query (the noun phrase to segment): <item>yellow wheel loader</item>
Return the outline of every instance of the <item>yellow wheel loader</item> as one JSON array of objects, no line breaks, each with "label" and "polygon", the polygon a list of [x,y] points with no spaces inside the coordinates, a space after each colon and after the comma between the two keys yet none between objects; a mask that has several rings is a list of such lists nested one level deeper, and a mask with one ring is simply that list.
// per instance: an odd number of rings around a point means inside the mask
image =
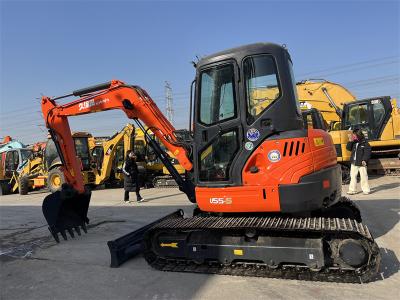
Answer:
[{"label": "yellow wheel loader", "polygon": [[[28,159],[19,173],[14,172],[13,178],[10,181],[11,189],[14,193],[18,190],[21,195],[26,195],[29,191],[46,187],[53,193],[60,190],[65,181],[64,175],[62,171],[62,165],[55,145],[52,139],[49,138],[44,149]],[[89,149],[89,140],[92,139],[92,135],[85,132],[77,132],[73,134],[73,138],[77,155],[80,162],[85,185],[94,186],[96,177],[93,168],[93,164]]]},{"label": "yellow wheel loader", "polygon": [[0,152],[0,195],[6,195],[14,191],[12,188],[13,179],[21,170],[25,165],[29,158],[32,154],[32,150],[27,148],[10,148],[6,150],[2,149],[5,151]]}]

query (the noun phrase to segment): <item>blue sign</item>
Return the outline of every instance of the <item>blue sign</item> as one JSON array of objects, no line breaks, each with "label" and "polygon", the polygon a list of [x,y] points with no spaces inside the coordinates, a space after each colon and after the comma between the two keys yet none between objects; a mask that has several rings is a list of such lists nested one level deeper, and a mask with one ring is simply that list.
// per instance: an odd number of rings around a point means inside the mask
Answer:
[{"label": "blue sign", "polygon": [[247,132],[246,136],[248,140],[252,141],[253,142],[259,139],[260,135],[260,132],[255,128],[250,128]]}]

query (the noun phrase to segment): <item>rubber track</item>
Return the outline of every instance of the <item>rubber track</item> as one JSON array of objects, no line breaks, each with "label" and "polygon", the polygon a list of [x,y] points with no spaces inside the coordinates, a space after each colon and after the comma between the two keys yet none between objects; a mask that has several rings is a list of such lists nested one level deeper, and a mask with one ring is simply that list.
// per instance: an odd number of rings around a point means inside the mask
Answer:
[{"label": "rubber track", "polygon": [[400,176],[400,170],[397,170],[393,172],[388,172],[390,171],[385,169],[385,174],[383,175],[388,176]]},{"label": "rubber track", "polygon": [[352,219],[326,218],[321,217],[309,218],[274,217],[205,217],[198,216],[190,218],[176,217],[165,220],[157,224],[146,233],[144,245],[151,245],[151,236],[159,230],[164,231],[168,229],[175,231],[206,230],[231,231],[235,232],[248,229],[255,229],[266,232],[285,232],[285,237],[291,234],[305,237],[318,235],[324,237],[330,236],[334,238],[350,238],[361,240],[368,245],[371,258],[366,265],[357,269],[333,267],[325,268],[321,270],[311,270],[308,266],[290,265],[285,265],[274,268],[262,263],[235,263],[227,265],[217,262],[207,262],[200,264],[193,261],[181,259],[166,259],[159,257],[149,249],[145,249],[144,256],[148,263],[157,270],[167,271],[186,272],[244,276],[250,276],[291,279],[321,281],[353,283],[359,283],[371,281],[379,268],[380,259],[379,248],[366,226]]}]

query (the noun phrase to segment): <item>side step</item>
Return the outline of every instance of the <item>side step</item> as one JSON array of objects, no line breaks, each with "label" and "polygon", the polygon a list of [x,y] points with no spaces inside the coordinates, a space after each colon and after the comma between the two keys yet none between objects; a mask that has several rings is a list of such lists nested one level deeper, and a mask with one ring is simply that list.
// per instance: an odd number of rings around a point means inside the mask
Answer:
[{"label": "side step", "polygon": [[111,256],[111,263],[109,267],[116,268],[128,260],[143,252],[142,244],[144,235],[147,231],[156,224],[160,222],[169,218],[178,217],[183,217],[184,213],[182,209],[180,209],[163,217],[153,222],[142,227],[137,230],[111,241],[108,241],[107,244],[109,248]]}]

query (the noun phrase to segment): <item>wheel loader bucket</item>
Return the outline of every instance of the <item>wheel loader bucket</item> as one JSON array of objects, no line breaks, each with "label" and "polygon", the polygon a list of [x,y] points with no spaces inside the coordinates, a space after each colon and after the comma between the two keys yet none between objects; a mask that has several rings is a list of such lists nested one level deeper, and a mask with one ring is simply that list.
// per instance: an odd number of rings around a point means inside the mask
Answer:
[{"label": "wheel loader bucket", "polygon": [[81,194],[64,184],[61,190],[46,196],[43,202],[42,209],[45,218],[48,224],[48,228],[57,243],[61,242],[58,235],[59,232],[64,239],[67,240],[67,231],[73,239],[75,236],[74,231],[79,235],[81,235],[81,228],[86,234],[87,230],[86,226],[89,222],[87,215],[88,209],[91,196],[91,192],[88,190]]}]

